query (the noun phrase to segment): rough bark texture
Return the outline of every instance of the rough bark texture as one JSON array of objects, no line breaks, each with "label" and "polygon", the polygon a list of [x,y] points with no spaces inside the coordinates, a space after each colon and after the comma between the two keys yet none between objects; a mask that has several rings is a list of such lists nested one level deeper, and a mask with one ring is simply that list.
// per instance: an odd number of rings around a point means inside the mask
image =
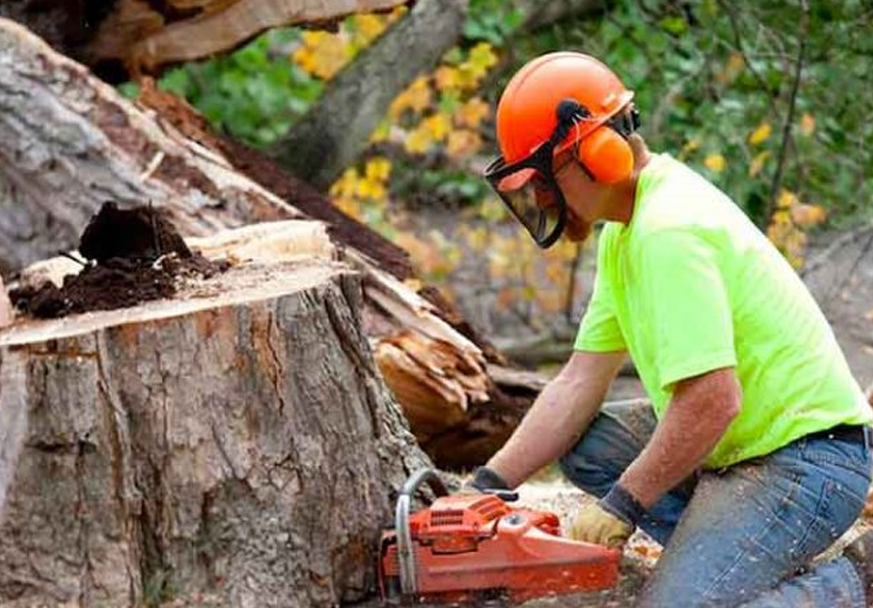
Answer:
[{"label": "rough bark texture", "polygon": [[[0,139],[5,145],[0,149],[0,270],[13,270],[75,246],[79,232],[104,201],[113,200],[123,207],[151,202],[167,211],[179,231],[186,235],[206,235],[223,228],[270,220],[316,216],[326,222],[338,257],[349,261],[365,276],[365,333],[377,344],[411,330],[418,335],[416,339],[395,341],[416,347],[406,357],[389,359],[403,364],[402,373],[424,377],[426,387],[452,399],[426,398],[444,408],[440,417],[456,438],[476,438],[478,446],[467,466],[481,462],[483,444],[495,450],[537,391],[503,390],[489,378],[485,360],[497,361],[500,357],[430,292],[425,300],[400,280],[408,275],[408,263],[402,251],[339,212],[309,188],[283,174],[266,158],[237,144],[222,144],[197,120],[162,113],[165,106],[155,103],[156,110],[131,104],[81,66],[57,54],[17,24],[0,19]],[[443,442],[454,463],[464,459],[464,446]],[[492,403],[501,406],[500,416],[482,415]],[[459,409],[464,415],[457,425],[455,411]],[[451,357],[427,356],[448,351]],[[254,181],[239,171],[239,167],[260,183]],[[483,433],[495,440],[483,442]],[[439,462],[443,454],[431,452]]]},{"label": "rough bark texture", "polygon": [[42,0],[5,0],[0,6],[0,16],[19,21],[44,38],[59,51],[105,71],[110,68],[119,76],[144,72],[153,73],[165,65],[207,57],[232,50],[257,35],[272,28],[296,24],[332,21],[352,13],[386,10],[402,4],[405,0],[164,0],[69,0],[49,2]]},{"label": "rough bark texture", "polygon": [[374,129],[383,118],[392,100],[421,73],[433,67],[439,59],[458,40],[469,0],[419,0],[413,10],[373,44],[362,52],[355,61],[329,82],[323,94],[275,148],[282,164],[291,172],[323,192],[364,150]]},{"label": "rough bark texture", "polygon": [[244,266],[181,291],[177,300],[155,302],[130,309],[13,326],[0,334],[0,604],[8,607],[75,602],[82,606],[132,606],[170,594],[215,593],[229,606],[326,606],[372,593],[374,554],[380,530],[390,523],[393,492],[411,471],[426,463],[380,376],[360,326],[362,295],[359,277],[346,267],[323,259]]}]

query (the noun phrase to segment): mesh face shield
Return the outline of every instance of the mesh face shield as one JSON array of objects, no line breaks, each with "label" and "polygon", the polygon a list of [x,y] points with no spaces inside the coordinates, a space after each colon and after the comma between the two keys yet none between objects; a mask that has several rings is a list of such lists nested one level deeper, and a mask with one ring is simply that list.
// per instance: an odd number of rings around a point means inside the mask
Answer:
[{"label": "mesh face shield", "polygon": [[502,157],[495,160],[485,169],[485,178],[503,202],[541,248],[547,248],[556,242],[564,229],[567,213],[565,200],[552,172],[553,145],[548,141],[537,148],[533,154],[519,162],[507,165]]}]

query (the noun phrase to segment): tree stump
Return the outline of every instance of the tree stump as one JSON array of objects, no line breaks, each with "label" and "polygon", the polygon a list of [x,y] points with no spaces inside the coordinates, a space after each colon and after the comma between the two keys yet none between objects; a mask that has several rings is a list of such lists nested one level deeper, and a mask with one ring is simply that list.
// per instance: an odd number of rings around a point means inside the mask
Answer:
[{"label": "tree stump", "polygon": [[[123,209],[150,203],[162,210],[184,236],[209,236],[222,229],[275,220],[296,218],[319,219],[326,223],[333,255],[350,263],[364,276],[364,331],[372,342],[388,341],[390,348],[377,349],[379,364],[424,447],[442,467],[466,468],[484,462],[504,441],[540,389],[522,384],[516,370],[503,370],[516,378],[509,382],[495,382],[487,364],[506,363],[432,288],[418,289],[405,282],[411,272],[403,251],[341,212],[301,182],[288,177],[265,156],[236,143],[222,141],[182,101],[146,86],[145,105],[133,104],[94,77],[86,68],[60,55],[20,25],[0,18],[0,157],[0,272],[14,271],[73,246],[90,218],[108,199]],[[424,428],[414,415],[430,407]]]},{"label": "tree stump", "polygon": [[374,553],[381,528],[390,523],[394,494],[410,471],[426,463],[379,374],[360,324],[362,292],[359,276],[347,266],[331,260],[305,257],[271,264],[243,263],[220,275],[182,285],[176,297],[121,310],[91,313],[49,321],[20,321],[0,334],[0,604],[9,607],[73,603],[83,606],[128,606],[199,593],[216,594],[226,606],[323,606],[360,598],[373,589]]}]

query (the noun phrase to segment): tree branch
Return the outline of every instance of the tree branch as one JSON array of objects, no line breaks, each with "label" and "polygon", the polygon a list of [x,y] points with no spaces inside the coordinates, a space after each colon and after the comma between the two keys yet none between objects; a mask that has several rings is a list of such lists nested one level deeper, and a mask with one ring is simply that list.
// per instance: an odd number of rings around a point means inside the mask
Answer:
[{"label": "tree branch", "polygon": [[797,97],[801,79],[809,25],[809,11],[808,0],[799,0],[801,9],[798,56],[796,60],[794,80],[790,97],[788,111],[783,129],[783,133],[776,171],[772,182],[769,203],[764,219],[765,225],[769,223],[775,209],[784,171],[784,167],[791,138],[791,129],[793,124]]}]

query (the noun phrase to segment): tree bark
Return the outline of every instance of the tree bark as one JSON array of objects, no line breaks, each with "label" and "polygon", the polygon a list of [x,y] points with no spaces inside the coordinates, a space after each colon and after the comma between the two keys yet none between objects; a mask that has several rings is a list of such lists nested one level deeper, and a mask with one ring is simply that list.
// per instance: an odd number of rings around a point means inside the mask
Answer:
[{"label": "tree bark", "polygon": [[459,37],[469,0],[419,0],[413,10],[363,52],[327,85],[321,97],[276,146],[276,153],[282,165],[292,173],[323,192],[350,166],[367,147],[370,135],[385,115],[392,100],[420,74],[432,68]]},{"label": "tree bark", "polygon": [[[423,430],[412,415],[411,423],[423,442],[447,431],[474,433],[482,446],[480,417],[491,431],[490,449],[495,451],[538,391],[502,387],[490,378],[485,361],[500,362],[500,357],[451,310],[442,306],[430,292],[426,300],[401,281],[408,276],[408,261],[402,251],[344,215],[303,184],[286,176],[265,157],[240,145],[219,140],[181,101],[173,105],[153,92],[149,108],[135,106],[73,62],[58,55],[16,23],[0,20],[0,140],[6,142],[0,150],[0,263],[9,271],[75,246],[79,233],[104,201],[113,200],[122,207],[151,202],[165,210],[182,234],[196,236],[255,222],[294,218],[317,218],[326,222],[336,256],[349,262],[364,275],[364,328],[377,353],[383,340],[407,350],[407,357],[379,357],[386,378],[414,376],[428,392],[411,393],[394,384],[397,394],[414,395],[439,409],[444,428]],[[438,462],[458,462],[468,456],[467,467],[482,461],[482,449],[466,454],[464,445],[447,446],[434,451],[424,444]],[[420,410],[419,402],[403,402],[406,412]],[[487,414],[492,403],[505,413],[497,417]]]},{"label": "tree bark", "polygon": [[[223,274],[186,285],[173,300],[152,302],[134,308],[17,325],[0,333],[0,602],[5,606],[75,603],[82,606],[131,606],[172,595],[215,594],[228,606],[323,606],[360,598],[373,589],[373,567],[379,531],[390,523],[394,493],[409,473],[426,463],[379,374],[360,326],[363,298],[359,275],[344,265],[298,252],[295,262],[242,263]],[[267,226],[223,236],[213,247],[200,241],[198,248],[238,259],[250,257],[270,232]],[[313,242],[329,243],[322,227],[295,226]]]}]

